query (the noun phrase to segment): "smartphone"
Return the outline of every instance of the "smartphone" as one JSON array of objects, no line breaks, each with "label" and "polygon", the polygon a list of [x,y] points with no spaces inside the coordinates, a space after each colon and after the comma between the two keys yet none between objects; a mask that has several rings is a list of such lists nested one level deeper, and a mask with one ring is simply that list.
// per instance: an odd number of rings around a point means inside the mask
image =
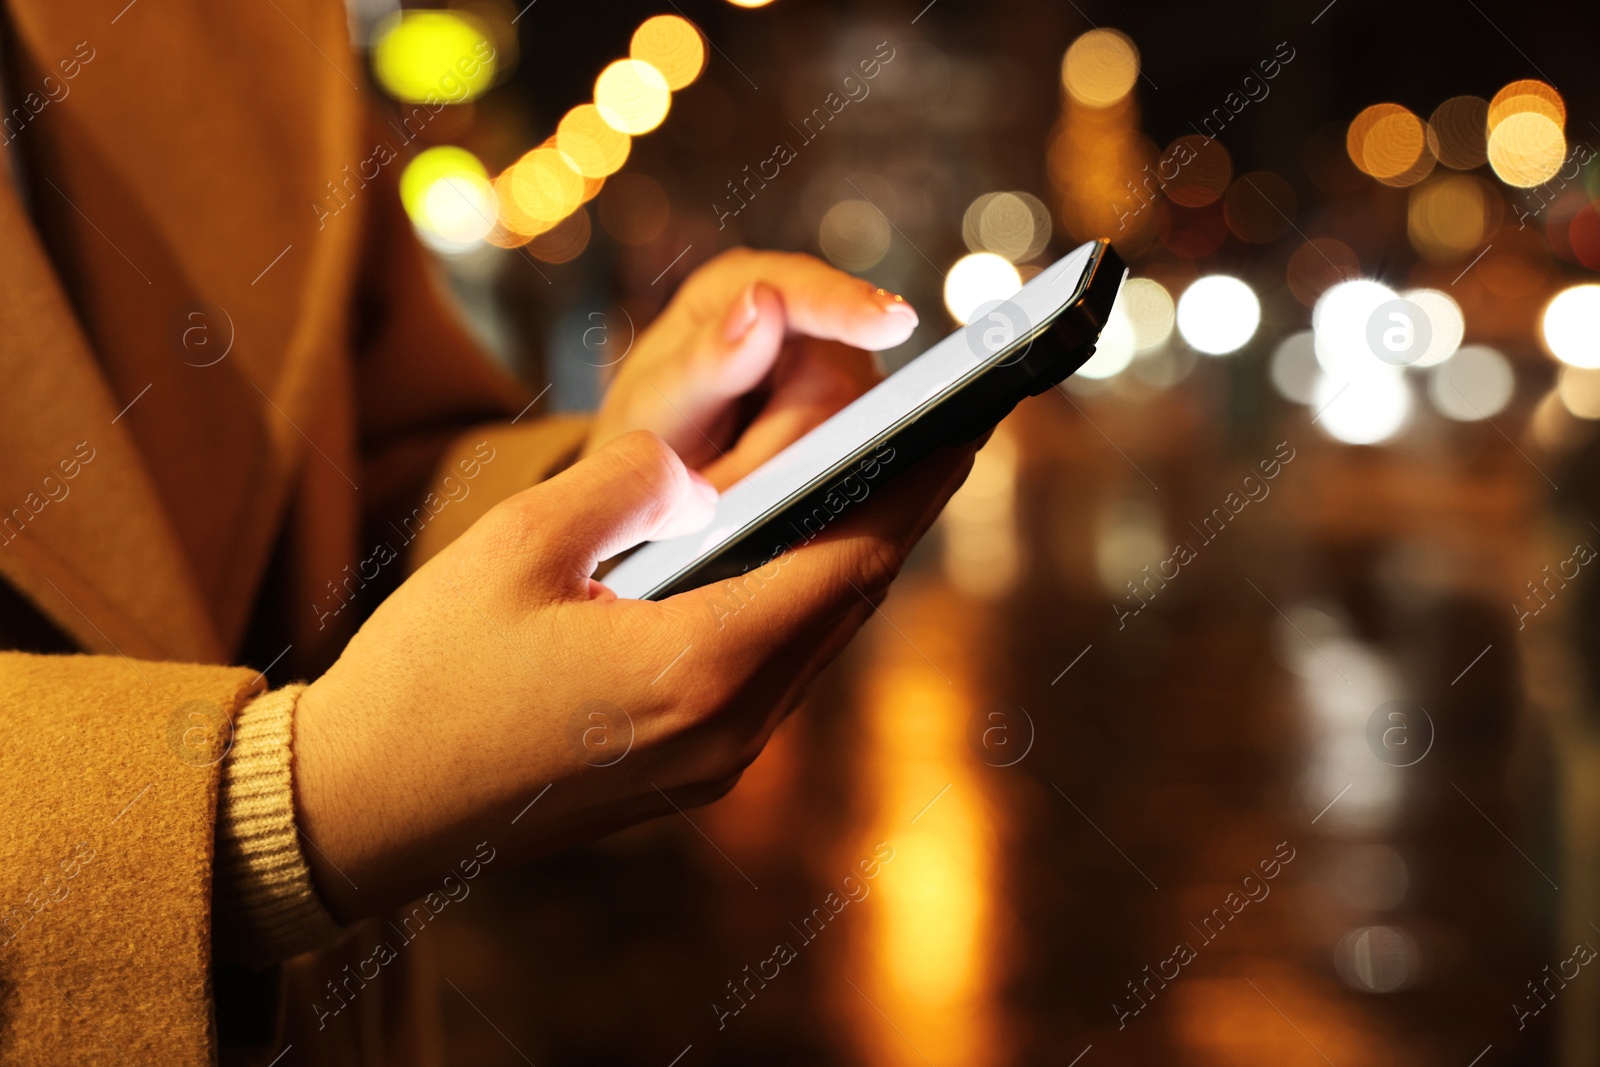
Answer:
[{"label": "smartphone", "polygon": [[816,537],[934,447],[967,442],[992,429],[1023,397],[1044,392],[1074,372],[1090,357],[1127,271],[1108,241],[1084,244],[1031,279],[1012,298],[980,306],[967,325],[928,349],[722,493],[713,522],[702,532],[643,545],[601,579],[621,598],[657,600],[770,565],[783,554]]}]

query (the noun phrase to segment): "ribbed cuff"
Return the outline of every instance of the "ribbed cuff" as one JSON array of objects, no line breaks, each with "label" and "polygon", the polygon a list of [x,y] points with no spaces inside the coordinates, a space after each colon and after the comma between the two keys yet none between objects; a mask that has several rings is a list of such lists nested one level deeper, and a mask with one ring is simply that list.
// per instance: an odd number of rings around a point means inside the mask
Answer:
[{"label": "ribbed cuff", "polygon": [[316,896],[295,823],[291,771],[292,714],[305,685],[295,685],[263,694],[247,704],[236,720],[233,746],[223,762],[218,807],[213,898],[214,944],[219,959],[255,967],[265,966],[334,941],[342,932]]}]

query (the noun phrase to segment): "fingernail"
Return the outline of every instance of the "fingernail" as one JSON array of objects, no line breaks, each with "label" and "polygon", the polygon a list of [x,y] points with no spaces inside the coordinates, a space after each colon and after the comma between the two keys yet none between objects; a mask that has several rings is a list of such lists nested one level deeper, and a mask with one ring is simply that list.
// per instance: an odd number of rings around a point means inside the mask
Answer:
[{"label": "fingernail", "polygon": [[871,294],[872,299],[883,312],[904,318],[914,326],[920,321],[913,307],[901,296],[878,287]]},{"label": "fingernail", "polygon": [[731,343],[740,341],[749,333],[759,317],[759,310],[754,298],[755,282],[745,288],[740,297],[736,299],[725,324],[724,334],[725,340]]},{"label": "fingernail", "polygon": [[706,502],[714,506],[719,498],[719,494],[715,487],[702,475],[693,469],[689,469],[687,473],[693,487]]}]

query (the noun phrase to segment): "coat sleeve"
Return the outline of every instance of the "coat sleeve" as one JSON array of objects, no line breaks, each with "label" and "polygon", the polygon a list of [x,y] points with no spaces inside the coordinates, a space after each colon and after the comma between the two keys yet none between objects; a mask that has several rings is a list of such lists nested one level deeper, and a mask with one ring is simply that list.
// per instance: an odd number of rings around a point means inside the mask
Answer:
[{"label": "coat sleeve", "polygon": [[211,1057],[209,880],[219,768],[231,742],[233,718],[264,683],[249,669],[136,661],[116,656],[0,654],[0,930],[0,1060],[21,1063],[208,1063]]}]

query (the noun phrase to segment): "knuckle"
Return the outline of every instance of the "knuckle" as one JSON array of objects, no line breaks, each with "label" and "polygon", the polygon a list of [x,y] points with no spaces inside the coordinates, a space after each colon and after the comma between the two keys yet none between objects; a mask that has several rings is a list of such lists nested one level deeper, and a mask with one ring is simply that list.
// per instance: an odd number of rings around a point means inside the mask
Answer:
[{"label": "knuckle", "polygon": [[861,591],[871,598],[881,599],[887,592],[889,586],[898,575],[904,563],[904,555],[899,547],[884,539],[874,536],[863,539],[856,561],[856,569],[859,576]]}]

